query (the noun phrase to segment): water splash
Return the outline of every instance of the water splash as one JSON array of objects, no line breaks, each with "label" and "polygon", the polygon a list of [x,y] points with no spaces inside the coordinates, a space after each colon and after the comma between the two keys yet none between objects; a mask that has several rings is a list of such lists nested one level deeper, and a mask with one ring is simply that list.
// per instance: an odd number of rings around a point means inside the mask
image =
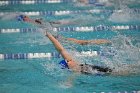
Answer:
[{"label": "water splash", "polygon": [[77,15],[79,16],[75,17],[76,18],[72,20],[74,23],[82,25],[85,25],[97,22],[98,21],[102,19],[100,17],[96,17],[91,15]]},{"label": "water splash", "polygon": [[105,63],[105,64],[111,68],[114,68],[114,73],[116,74],[120,74],[124,75],[129,74],[136,74],[140,73],[139,69],[140,67],[140,53],[139,48],[133,45],[132,40],[131,38],[125,36],[119,35],[118,36],[112,39],[112,46],[110,47],[102,47],[102,51],[106,50],[110,51],[110,49],[115,51],[116,53],[117,54],[112,57],[113,58],[101,57],[101,61]]},{"label": "water splash", "polygon": [[[97,46],[100,47],[100,51],[105,52],[109,54],[113,53],[111,54],[114,56],[103,56],[101,55],[97,57],[79,57],[75,55],[79,55],[78,51],[75,49],[77,45],[72,45],[71,43],[67,43],[67,47],[66,45],[66,42],[63,43],[65,43],[64,47],[65,46],[66,49],[68,49],[69,53],[72,54],[72,55],[77,62],[84,63],[90,63],[96,65],[106,66],[113,69],[113,71],[115,74],[124,75],[132,74],[136,74],[140,73],[140,60],[139,62],[140,58],[140,51],[139,47],[138,47],[134,45],[133,44],[133,39],[132,37],[128,37],[121,35],[119,35],[115,37],[110,41],[112,41],[112,45],[111,46],[107,46],[103,45],[104,46]],[[139,45],[139,42],[138,43]]]},{"label": "water splash", "polygon": [[96,16],[97,17],[90,15],[81,15],[83,14],[79,15],[73,14],[75,15],[71,15],[71,18],[67,19],[59,20],[57,21],[61,23],[62,24],[58,24],[54,25],[54,27],[68,25],[85,25],[97,22],[99,20],[101,20],[101,18]]},{"label": "water splash", "polygon": [[66,89],[69,88],[73,87],[73,84],[70,82],[61,82],[60,84],[59,82],[59,87],[62,88]]},{"label": "water splash", "polygon": [[124,0],[99,0],[100,3],[102,3],[107,7],[112,7],[112,5],[115,9],[119,9],[121,7],[119,6],[127,5],[127,6],[131,5],[135,5],[140,3],[140,1],[138,0],[126,0],[128,1]]},{"label": "water splash", "polygon": [[0,19],[3,20],[11,20],[15,19],[18,15],[21,15],[21,13],[5,13],[4,15],[0,15]]},{"label": "water splash", "polygon": [[109,18],[108,20],[112,22],[122,23],[123,22],[135,22],[133,21],[137,22],[135,21],[140,21],[139,19],[140,15],[140,14],[134,13],[134,11],[126,6],[127,5],[122,4],[121,3],[119,7],[117,7],[118,10],[113,13]]}]

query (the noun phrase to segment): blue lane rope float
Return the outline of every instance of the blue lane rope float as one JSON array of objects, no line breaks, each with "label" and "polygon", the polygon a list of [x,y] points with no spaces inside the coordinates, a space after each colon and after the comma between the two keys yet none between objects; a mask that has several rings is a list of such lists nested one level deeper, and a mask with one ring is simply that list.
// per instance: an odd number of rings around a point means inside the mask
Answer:
[{"label": "blue lane rope float", "polygon": [[[121,25],[111,26],[99,25],[97,26],[92,26],[88,27],[90,26],[87,26],[83,27],[85,26],[77,27],[59,27],[53,28],[53,31],[57,31],[55,32],[59,31],[63,31],[67,32],[70,31],[83,32],[98,31],[107,31],[108,30],[115,31],[130,30],[140,30],[140,25]],[[25,33],[32,32],[36,32],[40,30],[39,28],[24,28],[18,29],[19,28],[15,29],[0,29],[0,33]]]},{"label": "blue lane rope float", "polygon": [[[68,15],[73,14],[88,13],[94,13],[95,14],[106,13],[104,14],[108,13],[112,13],[122,11],[123,13],[123,10],[111,10],[107,9],[109,10],[95,9],[91,9],[89,10],[65,10],[51,11],[37,11],[23,12],[17,12],[23,14],[24,14],[28,16],[41,16],[39,15],[43,16],[42,15],[49,16],[53,16]],[[134,8],[136,9],[131,9],[130,13],[139,14],[140,13],[140,9]],[[3,16],[7,14],[13,13],[17,13],[15,12],[0,12],[0,15]]]}]

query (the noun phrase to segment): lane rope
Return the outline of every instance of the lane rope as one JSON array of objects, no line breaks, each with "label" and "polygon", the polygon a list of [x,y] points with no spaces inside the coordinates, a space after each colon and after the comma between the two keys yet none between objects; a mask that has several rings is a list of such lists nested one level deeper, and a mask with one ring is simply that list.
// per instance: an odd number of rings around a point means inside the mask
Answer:
[{"label": "lane rope", "polygon": [[[72,0],[10,0],[12,1],[5,0],[7,1],[2,0],[1,2],[0,0],[0,5],[9,5],[22,4],[39,4],[44,3],[42,4],[51,3],[72,3],[72,2],[76,3],[78,1]],[[101,3],[105,1],[103,0],[98,1],[96,0],[88,0],[88,4],[91,4],[97,6],[104,6],[104,3]]]},{"label": "lane rope", "polygon": [[[19,1],[14,0],[12,1],[0,1],[0,4],[3,5],[8,5],[21,4],[39,4],[44,3],[42,4],[47,3],[71,3],[76,1],[74,0],[17,0]],[[104,4],[97,2],[99,1],[92,0],[88,0],[89,5],[90,4],[93,4],[97,6],[103,6]],[[100,0],[100,1],[101,1],[102,0]]]},{"label": "lane rope", "polygon": [[[99,31],[108,31],[108,30],[112,31],[116,31],[129,30],[140,30],[140,25],[121,25],[111,26],[100,25],[96,26],[88,26],[74,27],[59,27],[53,28],[53,31],[57,32],[58,31],[63,31],[67,32],[69,31],[84,32]],[[0,29],[0,33],[25,33],[32,32],[36,32],[41,29],[37,28],[19,28],[21,29],[18,28],[16,29]]]},{"label": "lane rope", "polygon": [[[95,9],[91,9],[89,10],[65,10],[51,11],[36,11],[22,12],[18,12],[17,13],[26,15],[29,16],[43,16],[41,15],[50,16],[59,16],[64,15],[77,14],[84,13],[88,13],[101,14],[99,13],[108,14],[106,13],[111,14],[115,12],[123,12],[123,10],[111,10],[107,9],[109,10]],[[132,10],[127,12],[131,13],[138,14],[140,13],[140,9],[134,8],[136,9],[130,9]],[[15,13],[17,12],[1,12],[0,11],[0,16],[3,16],[7,14],[14,13]]]},{"label": "lane rope", "polygon": [[[57,52],[52,52],[50,53],[17,53],[13,54],[15,53],[4,54],[0,54],[0,59],[24,59],[37,58],[49,58],[54,57],[58,58],[62,56]],[[76,55],[79,56],[97,56],[98,55],[97,51],[84,51],[80,52],[80,55]]]},{"label": "lane rope", "polygon": [[[53,58],[51,57],[60,58],[61,57],[60,53],[56,52],[52,52],[48,53],[12,53],[0,54],[0,59],[24,59],[39,58]],[[97,51],[91,50],[89,51],[87,51],[75,52],[76,56],[86,56],[90,57],[97,56],[107,56],[105,57],[109,56],[113,56],[117,54],[113,51],[110,51],[110,53],[101,51]]]},{"label": "lane rope", "polygon": [[0,5],[9,5],[22,4],[38,4],[45,3],[43,4],[48,3],[68,3],[73,1],[71,0],[16,0],[18,1],[14,0],[15,1],[10,0],[12,1],[0,1]]},{"label": "lane rope", "polygon": [[[101,93],[140,93],[140,91],[119,91],[117,92],[98,92]],[[91,92],[94,93],[99,93],[97,92]]]}]

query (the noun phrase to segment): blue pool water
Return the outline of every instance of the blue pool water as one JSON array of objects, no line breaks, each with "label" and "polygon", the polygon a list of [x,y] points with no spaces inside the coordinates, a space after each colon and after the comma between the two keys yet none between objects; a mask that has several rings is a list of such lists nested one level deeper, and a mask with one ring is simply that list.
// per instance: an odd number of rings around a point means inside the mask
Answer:
[{"label": "blue pool water", "polygon": [[[77,52],[92,50],[94,50],[111,53],[107,51],[115,51],[115,56],[105,56],[101,55],[92,57],[87,56],[85,57],[78,57],[79,62],[107,66],[112,68],[115,67],[118,73],[122,71],[127,71],[127,75],[109,75],[105,76],[89,75],[82,75],[84,74],[76,75],[72,81],[72,85],[66,85],[68,78],[74,75],[74,73],[70,71],[61,69],[58,64],[63,58],[46,58],[24,59],[0,59],[0,93],[92,93],[96,92],[98,93],[103,92],[107,93],[112,92],[114,93],[127,91],[129,93],[140,90],[140,33],[140,29],[132,30],[109,30],[86,32],[80,32],[72,31],[66,32],[62,31],[58,32],[60,34],[66,37],[70,37],[80,39],[107,39],[112,41],[112,44],[98,45],[89,45],[83,46],[79,45],[69,42],[70,43],[62,42],[62,43],[75,57]],[[21,53],[32,53],[53,52],[57,52],[52,44],[47,37],[43,36],[45,35],[39,31],[38,32],[22,33],[0,33],[0,54]],[[31,18],[42,18],[46,21],[48,20],[50,21],[65,20],[77,22],[76,24],[63,25],[60,27],[64,27],[68,26],[72,27],[81,26],[87,26],[110,25],[108,26],[117,25],[140,25],[140,13],[128,13],[124,11],[120,14],[110,13],[109,12],[97,14],[89,13],[74,14],[59,16],[31,16]],[[95,6],[79,6],[74,3],[63,3],[61,4],[50,4],[18,5],[12,5],[0,6],[0,12],[13,12],[44,11],[69,10],[73,11],[78,10],[99,9],[103,10],[107,9],[114,10],[117,8],[113,6],[103,6],[99,7]],[[0,16],[0,29],[33,28],[37,28],[37,26],[29,23],[19,22],[15,20],[13,14],[7,14],[3,16]],[[119,5],[126,5],[125,9],[130,11],[135,8],[139,9],[140,2],[132,2],[128,1]],[[115,6],[117,6],[117,2]]]}]

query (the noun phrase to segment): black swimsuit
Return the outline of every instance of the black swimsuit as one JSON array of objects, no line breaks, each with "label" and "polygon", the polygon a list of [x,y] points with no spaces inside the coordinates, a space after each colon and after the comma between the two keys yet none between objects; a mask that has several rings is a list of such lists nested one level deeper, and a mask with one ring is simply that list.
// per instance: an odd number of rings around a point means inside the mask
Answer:
[{"label": "black swimsuit", "polygon": [[36,19],[35,22],[39,24],[43,24],[42,23],[39,19]]},{"label": "black swimsuit", "polygon": [[108,73],[112,72],[112,69],[108,68],[109,67],[104,67],[92,65],[86,64],[80,64],[81,69],[81,73],[86,74],[91,74],[95,72],[95,71],[101,73]]}]

